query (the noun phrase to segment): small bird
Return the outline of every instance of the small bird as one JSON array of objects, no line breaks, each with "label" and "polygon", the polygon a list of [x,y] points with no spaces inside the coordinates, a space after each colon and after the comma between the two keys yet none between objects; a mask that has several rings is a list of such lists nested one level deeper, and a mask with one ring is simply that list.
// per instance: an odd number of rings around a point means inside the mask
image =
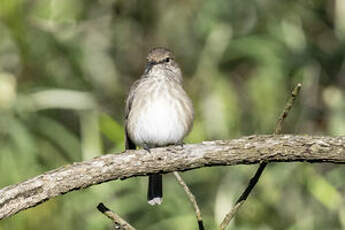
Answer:
[{"label": "small bird", "polygon": [[[143,75],[132,85],[126,102],[125,113],[125,121],[126,149],[136,149],[136,145],[150,152],[150,148],[172,145],[182,145],[184,137],[190,132],[194,117],[194,113],[192,103],[182,86],[182,73],[171,51],[165,48],[154,48],[148,54],[146,58],[146,67]],[[154,174],[149,176],[147,199],[150,205],[160,205],[162,202],[162,175],[158,174]]]}]

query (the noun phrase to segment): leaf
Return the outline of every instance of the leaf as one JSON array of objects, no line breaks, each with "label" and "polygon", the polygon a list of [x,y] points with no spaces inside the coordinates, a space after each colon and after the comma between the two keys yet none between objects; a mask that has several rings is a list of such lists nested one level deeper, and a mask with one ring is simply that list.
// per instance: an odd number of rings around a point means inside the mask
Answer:
[{"label": "leaf", "polygon": [[104,113],[100,115],[100,119],[99,120],[101,133],[103,134],[111,141],[115,144],[123,144],[124,142],[124,130],[123,126],[122,126],[108,115]]},{"label": "leaf", "polygon": [[334,210],[338,209],[342,202],[342,198],[340,194],[335,188],[335,187],[328,182],[324,177],[318,174],[317,173],[314,168],[308,168],[308,181],[307,186],[309,191],[314,197],[316,199],[319,201],[328,208],[332,210]]}]

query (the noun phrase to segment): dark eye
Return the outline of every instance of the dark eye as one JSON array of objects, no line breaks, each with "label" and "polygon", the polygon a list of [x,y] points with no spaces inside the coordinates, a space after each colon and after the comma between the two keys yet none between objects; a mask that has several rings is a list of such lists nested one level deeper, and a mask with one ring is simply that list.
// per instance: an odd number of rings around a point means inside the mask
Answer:
[{"label": "dark eye", "polygon": [[166,58],[165,60],[164,58],[164,62],[169,62],[170,60],[170,58]]}]

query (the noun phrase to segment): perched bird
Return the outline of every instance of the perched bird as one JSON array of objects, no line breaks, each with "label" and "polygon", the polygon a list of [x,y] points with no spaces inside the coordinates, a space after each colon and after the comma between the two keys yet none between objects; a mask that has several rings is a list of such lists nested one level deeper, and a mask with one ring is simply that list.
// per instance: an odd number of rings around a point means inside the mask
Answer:
[{"label": "perched bird", "polygon": [[[180,69],[173,56],[172,52],[165,48],[153,48],[146,57],[146,67],[143,75],[132,85],[126,102],[125,113],[125,121],[126,149],[136,149],[136,145],[150,152],[150,148],[181,144],[182,146],[184,137],[188,134],[192,126],[194,114],[192,103],[182,86],[182,74]],[[149,175],[147,200],[150,205],[159,205],[162,201],[162,174]]]}]

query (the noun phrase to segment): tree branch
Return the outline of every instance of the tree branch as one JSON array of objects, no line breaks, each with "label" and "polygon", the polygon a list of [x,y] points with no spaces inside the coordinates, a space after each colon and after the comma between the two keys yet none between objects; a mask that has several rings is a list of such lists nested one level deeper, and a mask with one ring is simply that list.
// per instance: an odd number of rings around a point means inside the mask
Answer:
[{"label": "tree branch", "polygon": [[[220,230],[224,230],[229,224],[232,219],[240,208],[244,203],[259,180],[263,172],[267,165],[267,162],[262,162],[259,166],[255,174],[250,180],[249,184],[248,185],[240,197],[235,203],[234,207],[228,212],[220,225]],[[290,98],[285,106],[283,111],[279,117],[275,128],[273,134],[277,135],[281,134],[282,126],[285,119],[288,116],[289,112],[294,104],[302,86],[303,85],[299,82],[293,90],[292,90]]]},{"label": "tree branch", "polygon": [[229,140],[207,141],[197,144],[184,145],[183,148],[174,146],[152,149],[153,154],[149,154],[144,150],[129,150],[120,154],[108,154],[86,161],[72,164],[45,173],[15,185],[8,186],[0,190],[0,219],[16,214],[20,211],[37,205],[49,199],[66,193],[75,190],[86,188],[92,185],[114,180],[159,173],[163,174],[175,171],[184,171],[202,167],[224,165],[255,164],[263,162],[288,162],[292,161],[311,162],[345,163],[345,136],[339,137],[326,137],[285,135],[281,136],[264,135],[260,136],[252,136]]},{"label": "tree branch", "polygon": [[199,230],[203,230],[205,229],[204,226],[203,221],[202,219],[200,210],[194,195],[193,194],[187,185],[179,174],[178,172],[173,172],[173,173],[176,178],[178,182],[184,190],[189,199],[193,206],[196,216],[198,224],[198,226]]},{"label": "tree branch", "polygon": [[115,229],[122,230],[134,230],[136,229],[132,226],[126,221],[118,215],[106,207],[103,203],[99,203],[97,207],[98,210],[110,219],[112,220],[115,226]]},{"label": "tree branch", "polygon": [[302,86],[301,82],[300,84],[299,82],[293,90],[292,90],[290,98],[284,108],[284,109],[279,117],[275,128],[273,134],[277,135],[281,134],[282,128],[283,123],[285,119],[288,115],[298,96]]}]

